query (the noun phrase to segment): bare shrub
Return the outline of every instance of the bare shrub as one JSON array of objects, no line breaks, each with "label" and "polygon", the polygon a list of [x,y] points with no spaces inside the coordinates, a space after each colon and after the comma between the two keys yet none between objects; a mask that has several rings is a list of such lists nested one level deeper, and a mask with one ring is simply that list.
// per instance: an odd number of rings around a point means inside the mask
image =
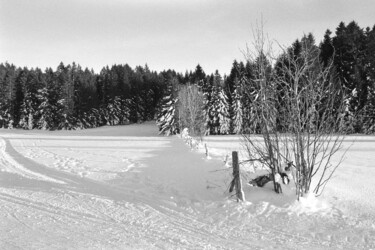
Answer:
[{"label": "bare shrub", "polygon": [[[260,129],[261,138],[247,134],[243,134],[244,145],[251,161],[259,161],[270,170],[274,184],[275,192],[283,192],[277,180],[279,174],[291,167],[296,188],[297,199],[312,190],[317,196],[323,192],[325,186],[341,163],[343,158],[334,163],[331,158],[341,148],[344,136],[337,133],[340,121],[340,114],[343,108],[343,100],[339,85],[331,77],[331,66],[323,67],[320,62],[318,48],[303,42],[303,52],[297,56],[286,49],[282,49],[282,56],[278,58],[277,63],[270,74],[266,61],[274,61],[270,50],[265,49],[265,38],[262,27],[256,31],[254,47],[255,52],[247,53],[247,58],[253,63],[255,71],[254,79],[245,79],[249,87],[247,93],[252,102],[253,116],[253,121]],[[312,178],[316,178],[316,186],[311,189]]]},{"label": "bare shrub", "polygon": [[199,89],[196,85],[189,84],[181,86],[181,87],[178,93],[178,101],[179,99],[178,108],[180,128],[189,128],[189,133],[193,136],[202,136],[204,132],[203,103],[203,99],[204,101],[203,95],[199,90]]}]

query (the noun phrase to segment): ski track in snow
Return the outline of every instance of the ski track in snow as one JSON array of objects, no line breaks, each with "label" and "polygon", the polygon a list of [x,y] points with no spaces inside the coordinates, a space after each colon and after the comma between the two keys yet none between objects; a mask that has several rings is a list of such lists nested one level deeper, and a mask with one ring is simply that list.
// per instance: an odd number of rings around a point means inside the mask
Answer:
[{"label": "ski track in snow", "polygon": [[[351,195],[347,188],[328,190],[329,194],[335,194],[335,200],[307,202],[305,207],[284,196],[276,195],[268,188],[260,189],[245,185],[247,202],[239,203],[230,198],[226,190],[230,177],[230,171],[223,168],[223,156],[232,150],[240,148],[238,138],[228,137],[209,137],[206,142],[212,149],[214,159],[206,160],[201,152],[191,151],[178,136],[170,137],[141,136],[142,132],[137,132],[137,136],[130,136],[123,130],[135,131],[135,125],[108,129],[109,136],[104,128],[89,131],[57,133],[13,131],[0,134],[0,249],[328,249],[375,249],[375,213],[370,211],[375,205],[370,199],[362,202],[369,208],[352,215],[353,205],[349,199]],[[143,124],[137,128],[147,135],[157,134],[155,125]],[[341,186],[348,169],[335,183]],[[365,184],[374,184],[373,180],[365,179]],[[367,165],[373,171],[375,167]],[[343,197],[349,193],[349,198]],[[115,136],[117,132],[122,136]]]}]

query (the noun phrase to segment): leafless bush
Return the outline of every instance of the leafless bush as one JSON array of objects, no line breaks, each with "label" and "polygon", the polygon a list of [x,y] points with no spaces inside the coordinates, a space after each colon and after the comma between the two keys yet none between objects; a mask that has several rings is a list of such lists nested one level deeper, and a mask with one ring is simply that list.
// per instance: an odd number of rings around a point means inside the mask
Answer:
[{"label": "leafless bush", "polygon": [[203,109],[203,96],[196,85],[188,84],[181,87],[178,93],[178,99],[179,101],[178,108],[180,127],[183,128],[188,128],[190,135],[195,136],[199,136],[203,135],[204,130]]},{"label": "leafless bush", "polygon": [[[243,135],[244,144],[249,156],[250,160],[262,162],[270,171],[273,177],[275,192],[281,192],[281,188],[277,180],[277,175],[285,171],[288,166],[293,168],[293,176],[296,187],[296,194],[298,198],[311,191],[319,196],[335,171],[342,161],[342,157],[338,162],[333,162],[332,157],[341,147],[344,136],[336,133],[340,120],[340,116],[343,106],[343,101],[339,86],[331,78],[331,66],[323,67],[320,62],[317,48],[304,44],[303,52],[297,56],[293,55],[287,49],[283,49],[282,60],[278,60],[278,74],[274,70],[270,74],[266,61],[273,62],[272,50],[265,50],[265,38],[262,27],[256,31],[254,47],[255,54],[248,53],[248,59],[254,63],[255,74],[253,79],[246,79],[248,86],[252,86],[247,93],[252,102],[254,116],[254,120],[260,128],[261,136],[261,141],[248,134]],[[316,178],[316,186],[311,190],[312,178]]]}]

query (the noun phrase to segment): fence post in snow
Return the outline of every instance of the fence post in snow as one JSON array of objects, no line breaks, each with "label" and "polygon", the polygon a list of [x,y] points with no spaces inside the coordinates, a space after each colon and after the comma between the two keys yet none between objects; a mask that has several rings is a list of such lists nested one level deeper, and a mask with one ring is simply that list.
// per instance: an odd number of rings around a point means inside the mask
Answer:
[{"label": "fence post in snow", "polygon": [[236,192],[237,200],[245,201],[245,197],[243,192],[242,187],[240,172],[239,165],[238,156],[238,152],[236,151],[232,151],[232,155],[233,173],[233,179],[231,187],[232,191],[234,186]]}]

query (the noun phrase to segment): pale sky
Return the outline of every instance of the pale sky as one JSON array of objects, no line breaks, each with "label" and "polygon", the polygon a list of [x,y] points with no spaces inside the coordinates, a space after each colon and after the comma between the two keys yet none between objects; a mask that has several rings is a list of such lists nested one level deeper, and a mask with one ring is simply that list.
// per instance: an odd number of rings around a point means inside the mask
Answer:
[{"label": "pale sky", "polygon": [[354,20],[362,27],[373,26],[375,22],[375,0],[369,0],[244,0],[75,0],[0,0],[0,62],[8,62],[19,66],[38,67],[44,69],[49,66],[55,69],[61,61],[66,64],[75,62],[84,67],[92,68],[98,73],[103,66],[128,63],[132,67],[148,64],[150,69],[159,71],[170,68],[183,73],[187,70],[193,70],[199,62],[206,73],[213,73],[217,68],[221,74],[228,74],[234,59],[243,60],[242,52],[252,41],[252,26],[263,17],[265,31],[271,39],[275,39],[283,45],[287,45],[311,31],[315,36],[317,43],[321,41],[327,28],[334,32],[340,21],[347,23]]}]

